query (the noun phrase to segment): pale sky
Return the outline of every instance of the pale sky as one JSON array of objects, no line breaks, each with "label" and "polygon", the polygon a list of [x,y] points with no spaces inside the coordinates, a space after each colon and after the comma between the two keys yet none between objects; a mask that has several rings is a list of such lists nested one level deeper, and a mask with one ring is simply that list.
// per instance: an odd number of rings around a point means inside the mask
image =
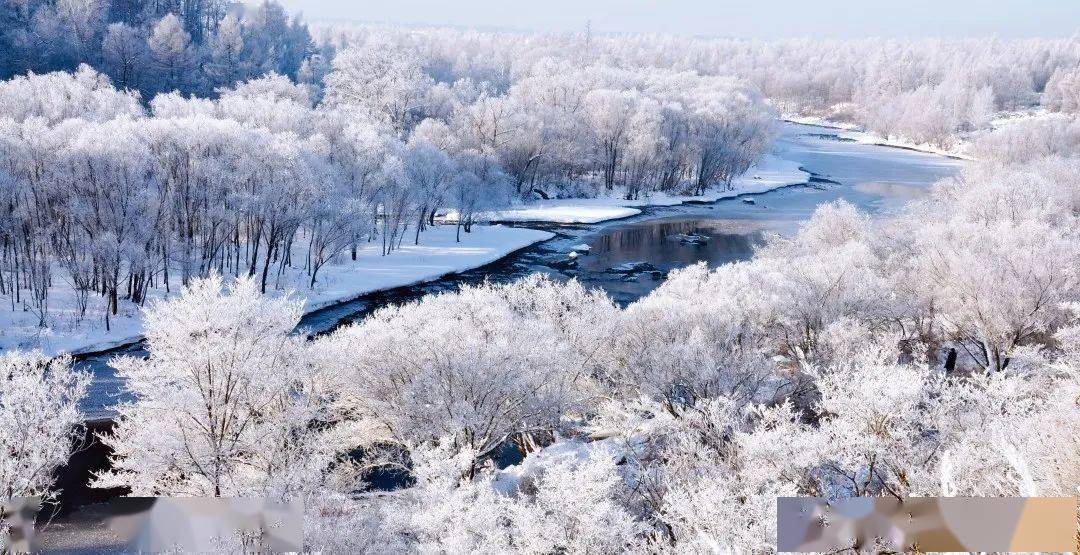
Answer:
[{"label": "pale sky", "polygon": [[654,0],[539,0],[528,2],[496,0],[281,0],[290,10],[302,12],[308,21],[354,21],[550,31],[578,31],[590,20],[596,32],[653,32],[755,38],[822,36],[843,38],[876,36],[885,37],[1065,37],[1080,31],[1080,0]]}]

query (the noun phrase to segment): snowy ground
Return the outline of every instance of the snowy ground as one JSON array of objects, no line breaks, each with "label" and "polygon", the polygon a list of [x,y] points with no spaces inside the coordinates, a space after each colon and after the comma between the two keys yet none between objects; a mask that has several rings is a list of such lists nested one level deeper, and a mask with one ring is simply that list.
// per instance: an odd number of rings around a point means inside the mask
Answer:
[{"label": "snowy ground", "polygon": [[507,210],[484,214],[482,219],[503,222],[547,222],[564,224],[575,223],[593,223],[632,216],[640,213],[643,206],[671,206],[691,202],[709,202],[741,195],[761,193],[786,186],[807,183],[810,177],[808,173],[799,169],[799,163],[768,155],[744,175],[733,180],[731,190],[711,190],[700,196],[678,196],[661,193],[653,193],[649,197],[636,200],[624,200],[619,193],[608,197],[585,199],[557,199],[537,202]]},{"label": "snowy ground", "polygon": [[990,122],[990,127],[995,130],[1004,127],[1017,123],[1040,120],[1052,120],[1060,118],[1068,119],[1068,115],[1058,112],[1052,112],[1040,107],[1032,109],[1025,109],[1014,111],[1001,112],[994,117]]},{"label": "snowy ground", "polygon": [[[455,243],[455,226],[436,226],[421,234],[421,245],[403,244],[399,250],[383,258],[378,244],[364,245],[354,263],[347,255],[320,270],[315,290],[308,289],[307,277],[301,269],[283,278],[275,295],[291,290],[306,301],[306,310],[310,311],[371,292],[433,280],[448,274],[475,268],[495,261],[516,250],[552,237],[553,233],[529,229],[482,225],[474,227],[472,233],[462,233],[462,243]],[[77,327],[74,322],[72,290],[61,280],[57,280],[50,299],[49,328],[44,330],[37,328],[38,316],[17,305],[12,311],[10,298],[0,296],[0,323],[0,351],[16,349],[40,349],[48,354],[91,352],[134,341],[141,335],[140,307],[121,301],[120,314],[113,319],[110,331],[106,332],[100,298],[93,297],[87,318]],[[164,296],[164,289],[151,293],[151,298]]]}]

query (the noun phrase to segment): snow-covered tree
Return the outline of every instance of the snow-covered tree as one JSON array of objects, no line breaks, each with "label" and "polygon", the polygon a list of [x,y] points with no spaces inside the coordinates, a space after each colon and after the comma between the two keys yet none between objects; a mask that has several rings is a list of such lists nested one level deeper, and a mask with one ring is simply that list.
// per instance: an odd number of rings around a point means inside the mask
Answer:
[{"label": "snow-covered tree", "polygon": [[311,549],[358,551],[389,548],[396,551],[412,551],[549,553],[555,551],[574,553],[611,553],[645,549],[648,526],[623,502],[629,492],[611,450],[589,448],[577,442],[569,442],[562,451],[527,457],[521,464],[496,473],[486,472],[471,479],[462,479],[476,453],[468,451],[454,454],[445,447],[417,447],[413,449],[415,485],[377,497],[364,495],[357,500],[338,500],[333,504],[321,503],[318,511],[308,517],[305,540]]},{"label": "snow-covered tree", "polygon": [[1043,97],[1043,104],[1049,108],[1060,112],[1073,113],[1080,111],[1080,68],[1074,67],[1072,68],[1061,67],[1056,70],[1047,84]]},{"label": "snow-covered tree", "polygon": [[[84,437],[82,426],[83,417],[79,405],[86,393],[90,378],[88,374],[73,370],[70,357],[49,358],[39,352],[30,353],[14,351],[0,356],[0,454],[0,499],[35,496],[46,502],[54,500],[59,493],[53,488],[56,470],[67,464],[71,455]],[[0,519],[0,531],[4,523]]]},{"label": "snow-covered tree", "polygon": [[237,81],[240,75],[244,43],[243,38],[243,30],[241,22],[235,14],[229,12],[218,24],[217,28],[209,40],[211,65],[207,69],[219,82],[230,83]]},{"label": "snow-covered tree", "polygon": [[327,102],[339,105],[354,105],[365,109],[374,117],[384,119],[392,125],[399,134],[404,134],[422,112],[426,93],[433,80],[422,71],[416,52],[377,43],[342,51],[335,59],[333,72],[327,76]]},{"label": "snow-covered tree", "polygon": [[189,77],[187,73],[193,61],[193,55],[190,35],[183,27],[181,22],[175,14],[168,14],[155,24],[147,42],[156,68],[159,82],[159,90],[168,92],[185,85],[185,80]]},{"label": "snow-covered tree", "polygon": [[271,299],[261,296],[255,279],[240,279],[225,287],[218,276],[193,281],[176,299],[153,304],[145,313],[148,359],[120,358],[113,363],[135,400],[119,407],[116,428],[100,439],[112,449],[112,469],[96,477],[97,487],[126,486],[136,495],[184,495],[229,496],[260,494],[294,496],[324,484],[337,452],[349,446],[329,445],[317,423],[322,421],[320,400],[325,393],[321,376],[307,365],[303,339],[290,335],[301,314],[301,304],[289,299]]},{"label": "snow-covered tree", "polygon": [[928,213],[912,224],[922,227],[915,239],[919,253],[916,262],[926,286],[924,294],[932,299],[941,325],[976,365],[993,372],[1006,369],[1016,351],[1032,344],[1040,344],[1068,319],[1063,304],[1080,295],[1080,276],[1076,275],[1080,257],[1075,224],[1078,204],[1065,168],[1051,164],[1037,164],[1021,170],[972,169],[959,180],[940,185],[931,201],[935,209],[953,213],[927,226]]},{"label": "snow-covered tree", "polygon": [[[545,435],[556,429],[564,412],[574,410],[588,388],[588,377],[583,370],[595,345],[584,343],[572,347],[566,336],[589,337],[596,332],[582,329],[611,306],[608,300],[586,292],[579,284],[557,285],[543,279],[535,278],[511,285],[470,287],[457,294],[433,296],[407,305],[382,309],[361,323],[342,329],[318,343],[317,352],[326,353],[319,360],[341,378],[339,408],[351,418],[372,423],[386,439],[404,443],[451,441],[455,450],[471,450],[478,461],[491,455],[503,443],[523,435]],[[590,316],[586,318],[570,318],[577,314]]]},{"label": "snow-covered tree", "polygon": [[638,97],[630,91],[618,91],[599,89],[590,92],[584,97],[585,118],[594,139],[599,168],[602,172],[604,185],[609,191],[614,185],[616,173],[621,164],[626,142],[629,138],[631,121],[637,109]]},{"label": "snow-covered tree", "polygon": [[122,23],[112,23],[107,29],[102,45],[102,56],[106,66],[106,70],[120,89],[138,88],[141,82],[147,47],[145,39],[140,35],[138,30]]},{"label": "snow-covered tree", "polygon": [[130,92],[114,90],[107,77],[86,66],[81,66],[73,73],[58,72],[41,75],[31,75],[0,82],[0,115],[20,122],[33,118],[41,118],[50,124],[56,124],[71,118],[100,121],[126,116],[137,117],[144,114],[138,96]]}]

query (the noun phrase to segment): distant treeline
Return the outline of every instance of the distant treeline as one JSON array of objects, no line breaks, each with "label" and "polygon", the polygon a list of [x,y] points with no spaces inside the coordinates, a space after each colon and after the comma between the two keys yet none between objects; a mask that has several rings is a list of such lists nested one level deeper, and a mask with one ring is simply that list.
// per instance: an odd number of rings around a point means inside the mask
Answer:
[{"label": "distant treeline", "polygon": [[62,70],[73,71],[83,62],[109,75],[118,88],[139,90],[145,100],[158,93],[175,91],[202,96],[213,96],[217,88],[274,72],[298,81],[318,79],[332,54],[318,50],[305,24],[296,16],[291,17],[279,3],[269,0],[253,5],[227,0],[0,0],[0,78]]}]

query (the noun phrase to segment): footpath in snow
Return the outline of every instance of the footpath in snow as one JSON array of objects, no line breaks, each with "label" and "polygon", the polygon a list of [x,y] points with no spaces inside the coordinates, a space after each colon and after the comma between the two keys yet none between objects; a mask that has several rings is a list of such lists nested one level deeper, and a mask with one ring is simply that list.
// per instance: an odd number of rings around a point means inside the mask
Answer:
[{"label": "footpath in snow", "polygon": [[757,194],[787,186],[803,184],[809,182],[810,174],[799,169],[799,163],[768,155],[743,175],[733,180],[731,190],[711,190],[700,196],[680,196],[661,193],[651,193],[648,197],[635,200],[626,200],[616,195],[606,197],[586,199],[557,199],[541,201],[506,210],[484,214],[482,219],[495,222],[544,222],[564,224],[587,224],[628,217],[641,213],[641,206],[672,206],[690,202],[710,202],[747,194]]},{"label": "footpath in snow", "polygon": [[[462,243],[455,242],[456,226],[444,225],[431,228],[421,234],[421,245],[404,244],[388,256],[382,256],[379,243],[364,244],[354,262],[346,252],[337,263],[325,265],[319,272],[318,281],[314,290],[308,288],[307,277],[303,271],[290,272],[275,295],[292,290],[295,296],[306,301],[305,310],[311,311],[377,291],[434,280],[449,274],[465,271],[496,261],[515,251],[555,236],[547,231],[500,226],[476,225],[471,233],[461,233]],[[141,335],[141,314],[138,306],[121,301],[120,314],[113,318],[110,332],[106,331],[101,312],[92,313],[76,328],[72,322],[69,307],[74,306],[71,289],[61,286],[51,293],[50,320],[54,323],[52,329],[40,330],[37,326],[38,316],[30,312],[0,308],[0,352],[16,349],[39,349],[50,355],[98,351],[136,341]],[[151,290],[150,299],[163,297],[164,290]],[[173,292],[179,290],[179,283],[174,283]]]}]

